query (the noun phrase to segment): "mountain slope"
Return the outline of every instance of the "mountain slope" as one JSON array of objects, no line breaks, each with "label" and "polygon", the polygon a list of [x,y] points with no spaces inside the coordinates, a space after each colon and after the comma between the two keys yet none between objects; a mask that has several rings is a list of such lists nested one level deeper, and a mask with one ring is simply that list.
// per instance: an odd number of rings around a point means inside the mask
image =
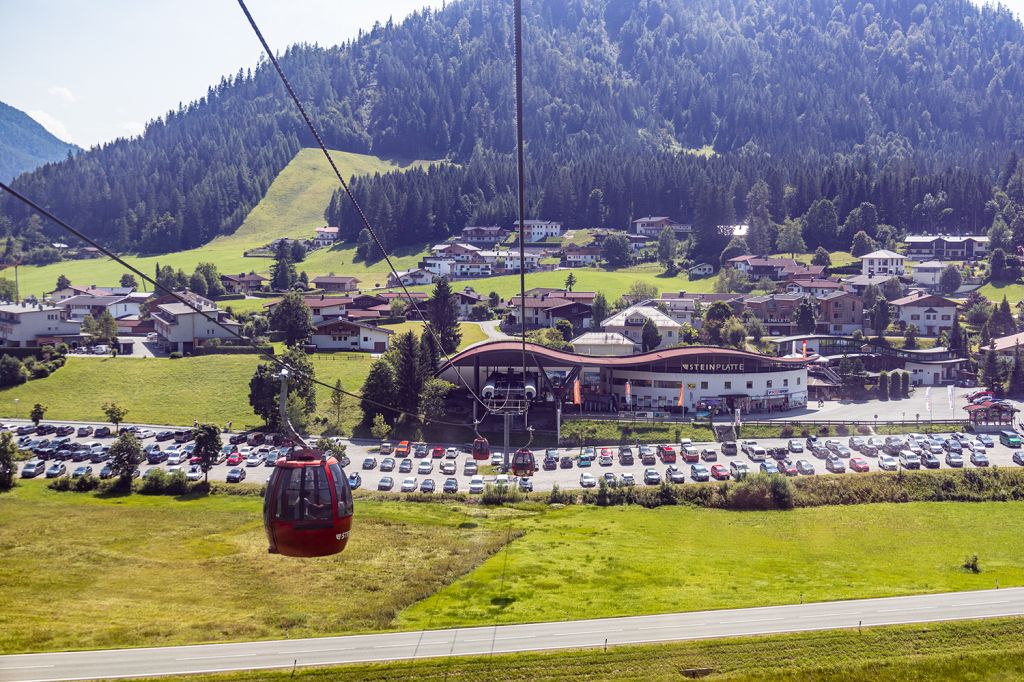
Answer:
[{"label": "mountain slope", "polygon": [[[877,0],[528,0],[525,4],[526,133],[533,155],[550,162],[623,146],[638,158],[654,150],[711,148],[727,159],[768,155],[785,169],[789,160],[853,155],[877,163],[936,168],[949,164],[990,173],[1010,149],[1024,145],[1024,29],[1007,10],[979,9],[966,0]],[[272,70],[264,63],[210,88],[208,96],[150,124],[142,139],[117,141],[72,160],[19,178],[20,188],[116,247],[154,251],[193,247],[235,230],[298,148],[312,142]],[[291,47],[281,61],[332,147],[382,156],[470,159],[477,148],[505,154],[513,150],[510,14],[507,2],[475,0],[413,15],[399,25],[387,23],[338,48]],[[432,233],[443,234],[466,213],[459,195],[441,197],[452,222],[433,226]],[[26,225],[28,214],[7,200],[1,208],[18,226]],[[536,185],[558,187],[550,176],[532,178]]]},{"label": "mountain slope", "polygon": [[27,114],[0,101],[0,178],[7,182],[24,172],[30,171],[46,163],[59,161],[65,159],[69,152],[73,154],[82,150],[76,145],[64,142],[50,133],[41,125]]}]

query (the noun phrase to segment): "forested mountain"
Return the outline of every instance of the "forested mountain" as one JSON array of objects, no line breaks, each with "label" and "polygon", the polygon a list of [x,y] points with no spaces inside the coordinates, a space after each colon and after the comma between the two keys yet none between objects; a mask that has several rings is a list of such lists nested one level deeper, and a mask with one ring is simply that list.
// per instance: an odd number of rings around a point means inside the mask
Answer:
[{"label": "forested mountain", "polygon": [[[581,222],[589,206],[615,226],[632,215],[667,213],[686,219],[712,219],[698,206],[714,203],[716,215],[744,217],[746,192],[760,179],[770,184],[774,219],[797,215],[823,196],[850,208],[870,199],[902,230],[931,190],[947,192],[943,218],[953,228],[985,222],[985,205],[1011,151],[1024,143],[1024,29],[1007,10],[980,9],[966,0],[941,0],[927,4],[902,0],[526,0],[525,5],[526,132],[531,160],[532,203],[539,217]],[[339,48],[291,47],[281,61],[332,147],[381,155],[454,159],[461,166],[359,183],[373,220],[386,225],[392,242],[445,234],[468,221],[508,218],[509,153],[513,148],[510,2],[472,0],[413,15],[400,24],[380,26]],[[116,247],[155,250],[193,246],[235,228],[298,147],[312,142],[266,63],[212,87],[207,96],[149,125],[142,139],[120,140],[19,178],[17,186]],[[6,201],[2,208],[20,229],[28,214]],[[340,199],[328,214],[350,228]],[[682,151],[706,147],[715,152],[709,160]]]},{"label": "forested mountain", "polygon": [[41,125],[25,112],[0,102],[0,179],[6,182],[23,173],[34,169],[46,163],[62,160],[70,153],[74,154],[81,149],[75,145],[62,141],[50,133]]}]

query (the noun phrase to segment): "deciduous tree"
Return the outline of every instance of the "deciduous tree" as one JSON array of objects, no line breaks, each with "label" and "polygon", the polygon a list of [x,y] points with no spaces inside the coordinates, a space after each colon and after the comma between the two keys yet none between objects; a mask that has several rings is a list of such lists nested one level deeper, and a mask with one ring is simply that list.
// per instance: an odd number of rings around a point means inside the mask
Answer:
[{"label": "deciduous tree", "polygon": [[119,426],[124,420],[128,414],[129,410],[112,401],[108,401],[102,405],[102,409],[108,421],[113,424],[115,433],[119,431]]},{"label": "deciduous tree", "polygon": [[271,328],[284,334],[285,343],[288,347],[292,348],[307,341],[315,330],[311,312],[300,293],[292,291],[285,294],[281,301],[275,306],[270,317]]},{"label": "deciduous tree", "polygon": [[213,424],[205,423],[194,429],[194,445],[193,456],[198,458],[198,464],[204,475],[204,481],[208,483],[208,473],[217,463],[222,446],[221,431],[219,427]]},{"label": "deciduous tree", "polygon": [[142,460],[142,447],[139,441],[133,434],[127,432],[119,434],[116,440],[112,445],[109,453],[110,457],[109,464],[114,475],[118,480],[119,487],[125,490],[130,490],[131,482]]}]

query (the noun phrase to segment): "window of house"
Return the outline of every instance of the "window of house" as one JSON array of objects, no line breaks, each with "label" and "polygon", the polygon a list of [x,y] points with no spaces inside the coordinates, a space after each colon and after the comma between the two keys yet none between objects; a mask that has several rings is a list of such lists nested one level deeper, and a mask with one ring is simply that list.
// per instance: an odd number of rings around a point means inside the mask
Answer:
[{"label": "window of house", "polygon": [[752,389],[753,387],[753,381],[748,380],[746,383],[746,388],[748,389]]},{"label": "window of house", "polygon": [[725,381],[724,384],[724,388],[727,390],[732,388],[732,384],[731,381]]},{"label": "window of house", "polygon": [[783,382],[783,386],[787,386],[789,385],[789,381],[788,379],[784,379]]},{"label": "window of house", "polygon": [[703,389],[707,389],[708,387],[708,383],[707,381],[704,381],[700,382],[700,388]]},{"label": "window of house", "polygon": [[801,383],[801,378],[799,377],[797,377],[796,382],[797,385],[800,385]]},{"label": "window of house", "polygon": [[772,388],[773,384],[773,381],[769,379],[769,380],[766,381],[766,384],[767,388]]}]

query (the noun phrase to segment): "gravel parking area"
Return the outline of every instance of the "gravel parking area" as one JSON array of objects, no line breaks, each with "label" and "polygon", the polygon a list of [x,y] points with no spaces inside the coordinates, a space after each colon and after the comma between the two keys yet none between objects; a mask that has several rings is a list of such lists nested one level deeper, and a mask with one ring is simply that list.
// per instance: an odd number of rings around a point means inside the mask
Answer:
[{"label": "gravel parking area", "polygon": [[[388,475],[394,482],[393,491],[398,491],[406,478],[416,478],[417,488],[424,479],[433,479],[439,493],[444,482],[450,476],[457,479],[460,492],[467,492],[471,474],[466,472],[466,462],[473,462],[472,455],[459,444],[429,443],[426,456],[405,458],[412,471],[399,471],[403,459],[390,455],[394,462],[394,471],[382,471],[386,456],[380,454],[378,442],[346,441],[349,464],[344,468],[348,474],[359,473],[362,488],[377,490],[380,479]],[[634,461],[632,465],[620,464],[618,444],[606,446],[613,463],[604,465],[598,462],[603,447],[593,448],[595,459],[590,466],[580,467],[581,447],[566,447],[549,450],[560,458],[571,457],[571,468],[540,469],[546,449],[535,449],[538,470],[531,479],[535,491],[547,491],[557,484],[562,489],[581,488],[581,474],[589,474],[598,479],[610,473],[618,482],[624,474],[631,474],[638,485],[644,485],[644,471],[649,468],[655,469],[663,480],[668,478],[668,464],[659,460],[649,466],[641,463],[637,445],[631,445]],[[237,468],[244,470],[246,483],[264,483],[269,477],[272,466],[259,456],[255,462],[217,465],[210,472],[210,480],[225,481],[230,470]],[[745,462],[752,473],[758,471],[761,464],[740,450],[734,455],[723,455],[720,443],[693,443],[697,451],[708,450],[717,454],[714,461],[700,461],[706,468],[719,463],[729,469],[733,461]],[[850,458],[844,458],[845,473],[832,473],[826,469],[826,461],[806,451],[787,455],[793,463],[802,458],[813,466],[815,475],[859,475],[850,468]],[[992,434],[994,445],[985,451],[991,466],[1014,467],[1013,450],[999,443],[997,434]],[[156,441],[155,435],[162,431],[191,430],[187,427],[147,426],[142,424],[142,429],[154,432],[141,440],[145,446],[159,445],[161,450],[173,449],[174,440]],[[114,437],[77,436],[77,429],[84,424],[74,423],[76,434],[69,437],[71,442],[111,444]],[[689,485],[694,483],[690,464],[681,460],[679,443],[673,443],[677,458],[676,465]],[[106,462],[76,462],[64,461],[69,476],[78,466],[91,466],[97,476]],[[242,444],[237,447],[243,458],[262,449],[273,457],[277,449],[269,445],[252,447]],[[757,444],[765,448],[785,448],[789,441],[784,438],[757,439]],[[879,471],[879,456],[862,456],[854,451],[853,456],[862,458],[870,471]],[[436,446],[455,449],[455,457],[432,457],[430,452]],[[176,465],[165,461],[158,464],[143,463],[140,468],[143,474],[152,467],[167,470]],[[973,468],[969,450],[964,448],[964,468]],[[484,481],[494,482],[497,469],[489,469]],[[4,425],[12,429],[25,426],[26,422],[11,421]],[[442,474],[442,466],[454,465],[454,474]],[[940,468],[949,468],[943,454],[939,456]],[[849,437],[835,438],[842,446],[848,446]],[[491,466],[491,461],[478,461],[478,466]],[[54,438],[56,434],[48,434],[31,438]],[[501,450],[492,449],[496,463]],[[54,462],[47,458],[44,469]],[[224,435],[225,444],[233,433]],[[187,460],[181,468],[189,469]],[[93,429],[106,425],[92,424]],[[65,423],[52,422],[55,427]],[[657,443],[645,443],[656,448]]]}]

